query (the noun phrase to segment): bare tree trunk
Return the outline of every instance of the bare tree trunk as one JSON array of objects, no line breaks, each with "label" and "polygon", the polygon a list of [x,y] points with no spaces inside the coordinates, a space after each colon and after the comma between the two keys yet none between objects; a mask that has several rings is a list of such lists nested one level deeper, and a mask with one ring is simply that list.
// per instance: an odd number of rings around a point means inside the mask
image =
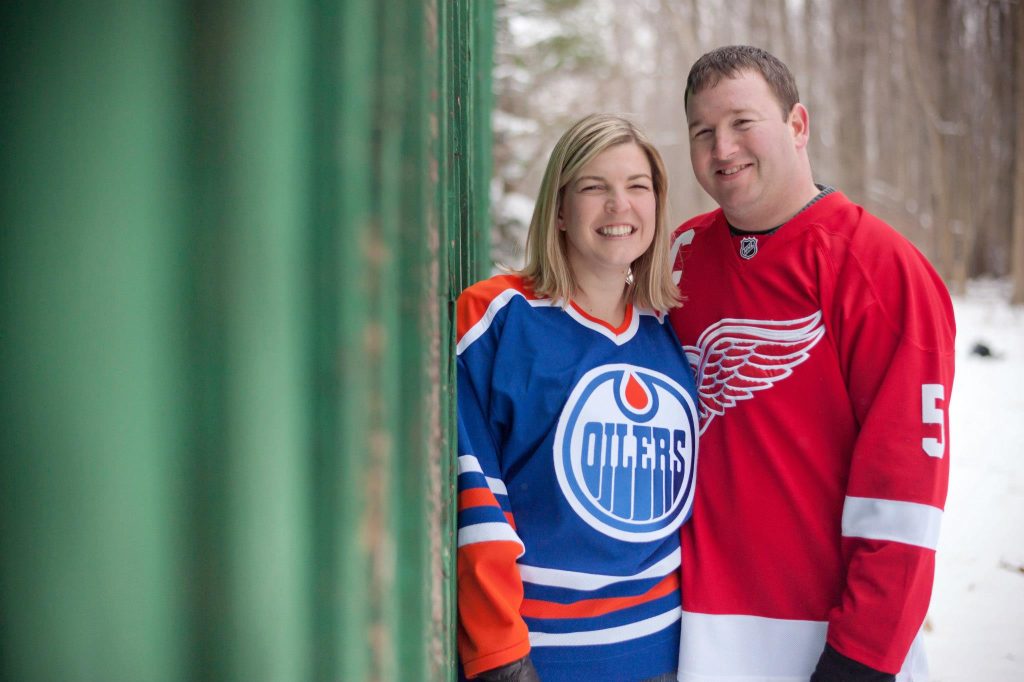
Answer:
[{"label": "bare tree trunk", "polygon": [[669,202],[670,206],[670,224],[674,226],[683,220],[714,207],[714,203],[695,181],[689,159],[689,145],[684,103],[684,94],[686,79],[692,64],[703,54],[699,39],[701,9],[698,0],[661,0],[658,10],[660,19],[654,22],[655,38],[664,50],[657,71],[660,75],[659,86],[647,105],[649,110],[657,112],[651,132],[664,157],[670,180]]},{"label": "bare tree trunk", "polygon": [[864,107],[866,48],[865,14],[868,9],[860,3],[841,2],[834,9],[834,32],[837,78],[845,85],[836,92],[836,105],[838,137],[839,173],[837,179],[840,189],[855,202],[863,204],[866,198],[866,112]]},{"label": "bare tree trunk", "polygon": [[838,141],[842,134],[839,128],[840,115],[836,104],[839,91],[846,86],[846,81],[838,77],[834,63],[839,49],[834,28],[836,21],[833,4],[812,0],[806,0],[804,4],[803,31],[803,45],[806,56],[805,75],[797,74],[797,81],[807,83],[802,93],[804,103],[810,111],[810,130],[813,141],[810,151],[815,180],[844,189],[844,172],[838,149]]},{"label": "bare tree trunk", "polygon": [[[947,188],[945,180],[946,168],[946,145],[941,131],[942,121],[939,113],[933,102],[933,91],[939,89],[931,75],[925,72],[924,64],[930,61],[922,59],[922,47],[918,37],[918,28],[923,19],[916,13],[914,1],[905,4],[904,23],[908,71],[913,91],[920,107],[924,113],[924,120],[928,138],[929,168],[925,170],[929,175],[932,211],[932,233],[935,237],[935,258],[933,263],[945,282],[950,282],[953,268],[953,241],[949,223],[950,212]],[[928,24],[937,24],[930,16]],[[938,9],[938,4],[930,9]]]},{"label": "bare tree trunk", "polygon": [[[868,2],[837,2],[833,0],[710,0],[500,0],[499,13],[495,167],[506,202],[494,202],[503,213],[496,229],[509,225],[507,241],[525,231],[529,206],[551,145],[568,122],[585,111],[603,110],[633,113],[655,139],[669,167],[672,223],[714,206],[695,181],[689,163],[683,93],[685,77],[694,59],[715,46],[738,43],[759,44],[785,60],[795,72],[803,102],[811,112],[810,154],[815,180],[835,185],[920,246],[953,290],[960,290],[971,276],[1013,277],[1015,300],[1024,303],[1024,93],[1024,0],[872,0]],[[550,25],[557,35],[544,37]]]},{"label": "bare tree trunk", "polygon": [[1017,2],[1011,9],[1016,14],[1014,39],[1013,43],[1016,54],[1015,65],[1016,108],[1014,178],[1013,225],[1011,268],[1013,286],[1011,300],[1013,304],[1024,304],[1024,130],[1021,122],[1024,118],[1024,6]]},{"label": "bare tree trunk", "polygon": [[[948,283],[951,290],[958,294],[965,293],[977,232],[975,220],[980,213],[977,209],[984,198],[984,188],[988,183],[979,182],[980,187],[972,187],[972,179],[983,177],[984,169],[979,167],[979,155],[972,154],[973,136],[966,126],[957,126],[957,133],[948,139],[952,162],[947,170],[951,200],[950,205],[949,227],[954,246],[951,279]],[[946,18],[946,28],[940,36],[946,36],[946,45],[964,45],[962,52],[956,59],[950,54],[943,55],[943,101],[947,102],[949,116],[957,122],[971,120],[983,130],[992,131],[991,102],[979,112],[976,102],[977,98],[957,96],[957,89],[960,83],[973,79],[979,89],[986,88],[988,75],[983,63],[979,64],[979,51],[984,50],[984,42],[979,41],[967,46],[969,38],[963,34],[972,14],[976,16],[980,9],[964,1],[950,4],[950,16]],[[989,160],[985,167],[992,166]]]}]

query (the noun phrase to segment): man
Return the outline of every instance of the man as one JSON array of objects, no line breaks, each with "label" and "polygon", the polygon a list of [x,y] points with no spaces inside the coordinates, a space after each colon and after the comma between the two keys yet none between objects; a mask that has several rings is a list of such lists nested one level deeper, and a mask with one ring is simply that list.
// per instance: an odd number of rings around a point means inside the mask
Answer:
[{"label": "man", "polygon": [[674,267],[685,302],[670,318],[696,372],[701,402],[701,465],[693,518],[683,531],[683,606],[680,681],[798,681],[923,680],[927,674],[919,639],[932,588],[935,550],[948,481],[948,406],[953,376],[954,321],[948,291],[924,257],[898,233],[835,190],[814,183],[808,158],[809,118],[787,67],[762,49],[738,46],[716,49],[695,62],[687,81],[686,106],[692,165],[698,181],[721,208],[684,223],[673,236]]}]

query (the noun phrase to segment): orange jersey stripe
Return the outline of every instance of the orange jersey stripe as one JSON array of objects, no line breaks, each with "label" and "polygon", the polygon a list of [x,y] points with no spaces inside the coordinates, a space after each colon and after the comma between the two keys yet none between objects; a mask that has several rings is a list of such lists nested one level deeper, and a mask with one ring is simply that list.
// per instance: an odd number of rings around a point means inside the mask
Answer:
[{"label": "orange jersey stripe", "polygon": [[529,300],[537,298],[518,275],[499,275],[473,285],[471,295],[460,296],[457,305],[457,339],[460,340],[467,331],[483,318],[491,302],[500,294],[509,289],[513,289],[521,293]]},{"label": "orange jersey stripe", "polygon": [[583,317],[591,322],[601,325],[618,335],[629,329],[634,312],[632,304],[627,304],[622,324],[618,327],[615,327],[609,323],[601,319],[588,314],[585,310],[574,302],[570,301],[573,309]]},{"label": "orange jersey stripe", "polygon": [[618,597],[584,600],[570,604],[562,604],[540,600],[524,599],[520,610],[521,616],[535,618],[580,618],[597,616],[651,601],[671,593],[679,587],[678,571],[673,571],[644,594],[631,597]]},{"label": "orange jersey stripe", "polygon": [[[462,490],[458,495],[458,507],[459,511],[471,508],[487,506],[499,506],[493,494],[489,489],[481,488]],[[516,525],[513,516],[510,512],[504,512],[505,517],[510,526],[516,530]]]},{"label": "orange jersey stripe", "polygon": [[499,506],[491,490],[487,488],[470,488],[462,491],[458,493],[458,509],[461,510],[478,507],[487,506]]}]

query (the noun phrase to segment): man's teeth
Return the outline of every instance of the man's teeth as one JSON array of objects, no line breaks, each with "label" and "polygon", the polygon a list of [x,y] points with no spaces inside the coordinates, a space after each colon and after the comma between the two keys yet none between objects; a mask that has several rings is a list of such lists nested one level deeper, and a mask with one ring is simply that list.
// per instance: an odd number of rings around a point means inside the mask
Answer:
[{"label": "man's teeth", "polygon": [[744,166],[737,167],[729,168],[721,171],[723,175],[731,175],[736,173],[746,167]]},{"label": "man's teeth", "polygon": [[633,227],[628,225],[616,225],[614,226],[607,226],[599,228],[598,233],[604,236],[625,236],[633,232]]}]

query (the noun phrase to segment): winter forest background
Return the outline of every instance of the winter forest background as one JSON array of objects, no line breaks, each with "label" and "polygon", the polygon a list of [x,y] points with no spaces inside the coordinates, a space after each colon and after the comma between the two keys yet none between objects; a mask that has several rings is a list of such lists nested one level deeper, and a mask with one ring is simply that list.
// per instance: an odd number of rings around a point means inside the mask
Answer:
[{"label": "winter forest background", "polygon": [[939,548],[933,601],[924,628],[933,682],[1024,680],[1024,399],[1024,183],[1024,0],[498,0],[494,87],[493,259],[496,266],[519,266],[535,196],[549,151],[566,126],[588,112],[603,111],[627,114],[649,134],[665,158],[670,176],[670,226],[714,206],[691,176],[682,89],[691,63],[707,50],[722,44],[759,44],[784,60],[792,69],[811,118],[810,154],[816,181],[835,186],[906,235],[927,255],[953,291],[957,325],[957,367],[951,404],[951,480]]},{"label": "winter forest background", "polygon": [[955,293],[964,291],[967,280],[982,277],[1011,278],[1015,302],[1024,302],[1024,162],[1024,135],[1015,134],[1024,114],[1024,2],[1018,0],[534,0],[499,0],[495,73],[493,218],[494,222],[493,258],[498,265],[518,266],[535,195],[549,151],[564,128],[590,111],[621,112],[636,121],[663,152],[671,179],[669,225],[712,207],[690,171],[682,91],[690,65],[709,48],[745,42],[766,48],[791,66],[811,118],[810,154],[816,182],[833,185],[905,234],[926,254]]}]

